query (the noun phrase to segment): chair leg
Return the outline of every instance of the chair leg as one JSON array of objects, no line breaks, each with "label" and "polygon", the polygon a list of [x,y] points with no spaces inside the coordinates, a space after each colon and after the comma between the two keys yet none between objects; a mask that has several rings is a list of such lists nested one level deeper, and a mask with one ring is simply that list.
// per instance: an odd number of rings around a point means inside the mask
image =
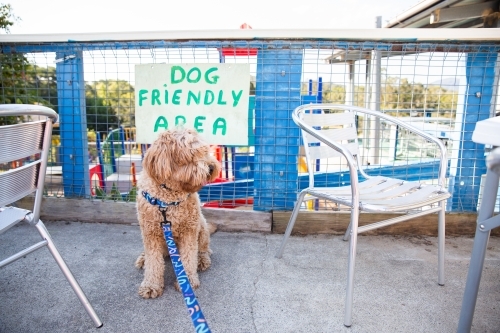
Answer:
[{"label": "chair leg", "polygon": [[42,238],[47,241],[47,246],[52,255],[76,294],[82,304],[89,315],[93,321],[96,327],[100,327],[103,325],[83,291],[63,259],[52,240],[45,226],[40,219],[35,225]]},{"label": "chair leg", "polygon": [[283,238],[279,249],[275,256],[277,258],[281,258],[284,250],[284,248],[293,228],[301,206],[306,193],[307,192],[301,192],[298,198],[292,213],[289,221]]},{"label": "chair leg", "polygon": [[352,223],[350,222],[348,226],[344,235],[343,240],[346,241],[349,239],[349,236],[351,232],[351,227]]},{"label": "chair leg", "polygon": [[344,325],[349,328],[352,324],[352,315],[353,299],[354,277],[355,260],[356,254],[358,230],[359,209],[356,207],[351,209],[350,230],[349,254],[348,257],[348,271],[347,282],[346,295],[345,308]]},{"label": "chair leg", "polygon": [[442,286],[445,284],[444,261],[445,263],[445,202],[443,201],[438,204],[441,206],[441,210],[438,213],[438,284]]}]

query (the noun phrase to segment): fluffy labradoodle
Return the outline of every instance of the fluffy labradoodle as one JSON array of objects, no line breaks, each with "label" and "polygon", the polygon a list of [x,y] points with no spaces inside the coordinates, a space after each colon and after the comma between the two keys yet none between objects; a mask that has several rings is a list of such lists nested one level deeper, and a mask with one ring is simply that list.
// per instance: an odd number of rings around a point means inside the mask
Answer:
[{"label": "fluffy labradoodle", "polygon": [[162,295],[164,288],[164,271],[165,267],[164,258],[168,256],[168,252],[161,225],[164,218],[160,209],[161,205],[166,206],[165,218],[172,224],[172,233],[184,267],[192,287],[196,289],[200,284],[197,271],[204,271],[211,265],[210,234],[213,230],[213,226],[209,226],[202,214],[199,197],[197,193],[203,186],[217,177],[220,171],[220,164],[210,153],[210,148],[194,130],[178,128],[161,133],[144,155],[142,175],[138,181],[137,212],[145,251],[137,259],[135,264],[136,268],[145,268],[144,279],[139,288],[139,294],[144,298],[155,298]]}]

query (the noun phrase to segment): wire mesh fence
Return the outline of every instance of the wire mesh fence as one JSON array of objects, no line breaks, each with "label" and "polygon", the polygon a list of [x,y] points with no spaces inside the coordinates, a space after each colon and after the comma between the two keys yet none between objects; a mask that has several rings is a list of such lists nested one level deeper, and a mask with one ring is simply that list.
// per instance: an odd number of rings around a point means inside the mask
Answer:
[{"label": "wire mesh fence", "polygon": [[[330,103],[354,105],[379,110],[401,119],[441,139],[447,147],[449,162],[446,185],[452,196],[447,205],[448,211],[475,211],[478,207],[488,148],[471,140],[475,122],[494,116],[498,111],[498,43],[444,42],[387,42],[312,40],[266,40],[238,41],[230,40],[171,42],[160,41],[61,43],[20,42],[2,44],[2,67],[0,103],[38,103],[52,107],[61,117],[54,131],[51,159],[48,170],[46,196],[134,201],[136,193],[136,182],[142,172],[142,158],[150,143],[137,140],[138,116],[137,65],[247,64],[249,69],[246,79],[248,102],[244,121],[238,125],[246,144],[212,144],[212,151],[223,167],[216,181],[204,187],[199,193],[205,207],[218,207],[263,210],[287,210],[292,208],[298,192],[308,184],[306,171],[311,167],[332,186],[350,184],[345,162],[340,157],[312,165],[305,163],[299,130],[290,118],[294,107],[308,103]],[[394,125],[360,116],[356,120],[362,164],[375,172],[409,180],[435,183],[432,175],[437,173],[438,159],[436,148]],[[174,127],[178,119],[169,107],[176,103],[202,104],[206,96],[179,92],[176,96],[165,88],[157,98],[163,105],[165,123],[161,129]],[[181,115],[186,125],[206,134],[214,124]],[[316,204],[306,209],[327,210],[338,209],[325,204]],[[219,103],[228,102],[219,96]],[[0,122],[15,121],[1,118]]]}]

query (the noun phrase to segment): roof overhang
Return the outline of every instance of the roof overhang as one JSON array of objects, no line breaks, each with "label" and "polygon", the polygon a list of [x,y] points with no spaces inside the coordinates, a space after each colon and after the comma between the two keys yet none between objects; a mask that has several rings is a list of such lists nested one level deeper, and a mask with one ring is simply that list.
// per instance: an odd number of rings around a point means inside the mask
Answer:
[{"label": "roof overhang", "polygon": [[385,28],[492,28],[499,27],[500,15],[499,10],[500,0],[424,0],[408,10],[388,22]]}]

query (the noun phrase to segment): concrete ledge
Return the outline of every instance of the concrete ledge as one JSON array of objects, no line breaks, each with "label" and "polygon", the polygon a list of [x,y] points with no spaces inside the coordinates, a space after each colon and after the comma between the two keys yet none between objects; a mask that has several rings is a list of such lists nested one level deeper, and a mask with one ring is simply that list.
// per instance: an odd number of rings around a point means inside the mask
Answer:
[{"label": "concrete ledge", "polygon": [[[134,202],[120,202],[85,199],[52,198],[46,197],[42,200],[41,217],[42,220],[57,220],[88,222],[115,223],[122,224],[138,224],[136,210],[136,206]],[[271,213],[241,210],[210,208],[202,208],[203,213],[208,222],[216,223],[219,231],[241,231],[271,232],[272,217]],[[27,197],[17,202],[17,206],[26,209],[32,209],[34,197]]]}]

